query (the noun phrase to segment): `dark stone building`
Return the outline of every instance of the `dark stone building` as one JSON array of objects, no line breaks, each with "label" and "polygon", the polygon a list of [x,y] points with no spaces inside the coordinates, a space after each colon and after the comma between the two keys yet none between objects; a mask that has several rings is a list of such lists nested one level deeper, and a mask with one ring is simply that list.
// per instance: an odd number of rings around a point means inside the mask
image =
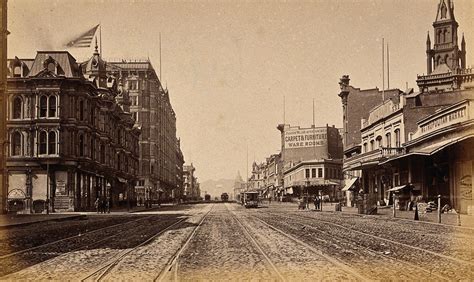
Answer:
[{"label": "dark stone building", "polygon": [[135,127],[141,130],[139,145],[139,161],[138,178],[135,184],[137,202],[154,202],[171,200],[182,196],[183,184],[182,167],[184,162],[179,141],[176,134],[176,115],[171,104],[169,91],[163,86],[150,61],[127,61],[123,60],[119,62],[108,62],[107,67],[109,74],[120,78],[120,81],[128,91],[130,100],[130,111],[135,121]]},{"label": "dark stone building", "polygon": [[39,51],[34,59],[22,59],[16,58],[9,60],[7,131],[9,137],[8,154],[8,193],[9,209],[27,212],[41,212],[48,206],[54,210],[72,210],[76,211],[93,209],[97,198],[107,199],[113,207],[133,204],[134,196],[134,188],[139,161],[138,145],[140,130],[134,127],[134,121],[127,107],[127,95],[117,78],[106,73],[106,64],[101,58],[96,48],[94,55],[87,61],[80,65],[67,51]]}]

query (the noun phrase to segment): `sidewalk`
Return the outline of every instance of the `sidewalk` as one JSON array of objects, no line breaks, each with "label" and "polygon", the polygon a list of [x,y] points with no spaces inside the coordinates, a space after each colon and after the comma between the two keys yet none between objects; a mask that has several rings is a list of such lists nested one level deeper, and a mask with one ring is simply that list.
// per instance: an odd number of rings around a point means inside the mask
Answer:
[{"label": "sidewalk", "polygon": [[54,220],[60,220],[76,218],[84,216],[80,214],[52,214],[48,215],[44,214],[22,214],[18,215],[12,214],[0,214],[0,228],[4,228],[8,227],[28,225],[30,224]]},{"label": "sidewalk", "polygon": [[160,206],[156,205],[154,205],[150,208],[146,208],[143,206],[138,206],[129,208],[125,207],[122,207],[112,208],[109,213],[97,213],[97,211],[83,211],[75,212],[69,211],[61,212],[57,212],[54,214],[67,215],[72,215],[76,214],[85,215],[118,215],[131,214],[141,212],[158,210],[165,207],[174,206],[174,204],[161,204]]},{"label": "sidewalk", "polygon": [[94,211],[74,212],[58,212],[50,213],[49,215],[45,214],[0,214],[0,229],[5,228],[17,226],[22,226],[36,223],[49,221],[56,220],[61,220],[70,219],[93,215],[122,215],[135,213],[140,212],[158,210],[165,207],[172,206],[174,205],[170,204],[162,204],[161,206],[155,205],[151,208],[139,207],[134,207],[129,210],[126,208],[120,208],[112,209],[110,213],[102,214]]},{"label": "sidewalk", "polygon": [[[381,217],[393,220],[406,220],[418,222],[414,220],[415,215],[415,211],[396,211],[396,217],[393,219],[393,209],[390,207],[378,207],[376,215],[370,215],[358,214],[358,210],[357,207],[349,207],[343,206],[341,211],[335,211],[335,203],[324,203],[322,207],[322,211],[335,213],[352,214],[356,216]],[[458,221],[458,214],[450,213],[443,213],[441,216],[441,225],[459,226]],[[439,224],[437,221],[437,211],[430,212],[432,213],[419,214],[419,222],[434,224]],[[474,216],[464,214],[460,214],[459,217],[461,227],[474,228]],[[282,202],[284,203],[276,202],[277,203],[272,202],[271,206],[274,207],[281,206],[285,206],[285,208],[293,208],[297,211],[297,203],[291,202]],[[310,203],[310,210],[314,211],[314,205]],[[264,203],[264,206],[268,206],[268,203]]]}]

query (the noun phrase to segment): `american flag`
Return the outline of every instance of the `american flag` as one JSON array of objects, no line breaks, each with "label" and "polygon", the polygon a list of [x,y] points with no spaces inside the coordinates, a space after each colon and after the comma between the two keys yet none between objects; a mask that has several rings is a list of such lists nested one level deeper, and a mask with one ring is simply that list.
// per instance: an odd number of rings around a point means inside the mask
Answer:
[{"label": "american flag", "polygon": [[91,29],[81,35],[75,39],[71,41],[66,44],[67,47],[76,47],[80,48],[85,47],[90,47],[91,44],[97,30],[100,25],[101,24],[98,24]]}]

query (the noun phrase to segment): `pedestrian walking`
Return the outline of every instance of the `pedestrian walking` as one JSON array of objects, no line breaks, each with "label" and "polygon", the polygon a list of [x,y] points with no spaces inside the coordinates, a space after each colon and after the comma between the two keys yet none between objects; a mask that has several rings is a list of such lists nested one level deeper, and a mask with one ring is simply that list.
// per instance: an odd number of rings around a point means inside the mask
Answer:
[{"label": "pedestrian walking", "polygon": [[104,213],[104,205],[105,207],[104,199],[102,196],[99,201],[99,210],[101,214]]},{"label": "pedestrian walking", "polygon": [[314,203],[315,205],[315,210],[320,210],[321,202],[321,200],[319,196],[316,196],[315,199]]},{"label": "pedestrian walking", "polygon": [[97,213],[99,213],[99,198],[97,197],[94,203],[94,207],[95,207]]},{"label": "pedestrian walking", "polygon": [[107,197],[105,205],[106,212],[109,213],[110,213],[110,197]]}]

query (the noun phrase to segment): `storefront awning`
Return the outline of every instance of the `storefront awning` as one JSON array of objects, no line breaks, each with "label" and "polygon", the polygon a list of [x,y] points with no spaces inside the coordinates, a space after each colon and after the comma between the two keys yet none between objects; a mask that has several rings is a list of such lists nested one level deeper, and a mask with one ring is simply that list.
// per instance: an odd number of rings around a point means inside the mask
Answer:
[{"label": "storefront awning", "polygon": [[387,190],[387,192],[395,192],[403,189],[407,187],[408,185],[407,184],[403,185],[397,186]]},{"label": "storefront awning", "polygon": [[444,139],[424,147],[416,150],[409,150],[409,153],[407,154],[396,156],[398,157],[391,158],[381,163],[382,164],[384,164],[395,160],[404,158],[417,155],[418,156],[429,156],[434,154],[450,146],[466,139],[474,137],[472,136],[474,135],[469,135],[467,136],[460,137],[454,138],[446,138]]},{"label": "storefront awning", "polygon": [[358,177],[357,177],[350,179],[341,191],[346,191],[350,190],[354,187],[355,187],[354,185],[358,179]]},{"label": "storefront awning", "polygon": [[442,140],[418,150],[417,149],[415,153],[421,154],[432,155],[444,149],[449,146],[454,144],[466,138],[448,138],[443,140]]}]

